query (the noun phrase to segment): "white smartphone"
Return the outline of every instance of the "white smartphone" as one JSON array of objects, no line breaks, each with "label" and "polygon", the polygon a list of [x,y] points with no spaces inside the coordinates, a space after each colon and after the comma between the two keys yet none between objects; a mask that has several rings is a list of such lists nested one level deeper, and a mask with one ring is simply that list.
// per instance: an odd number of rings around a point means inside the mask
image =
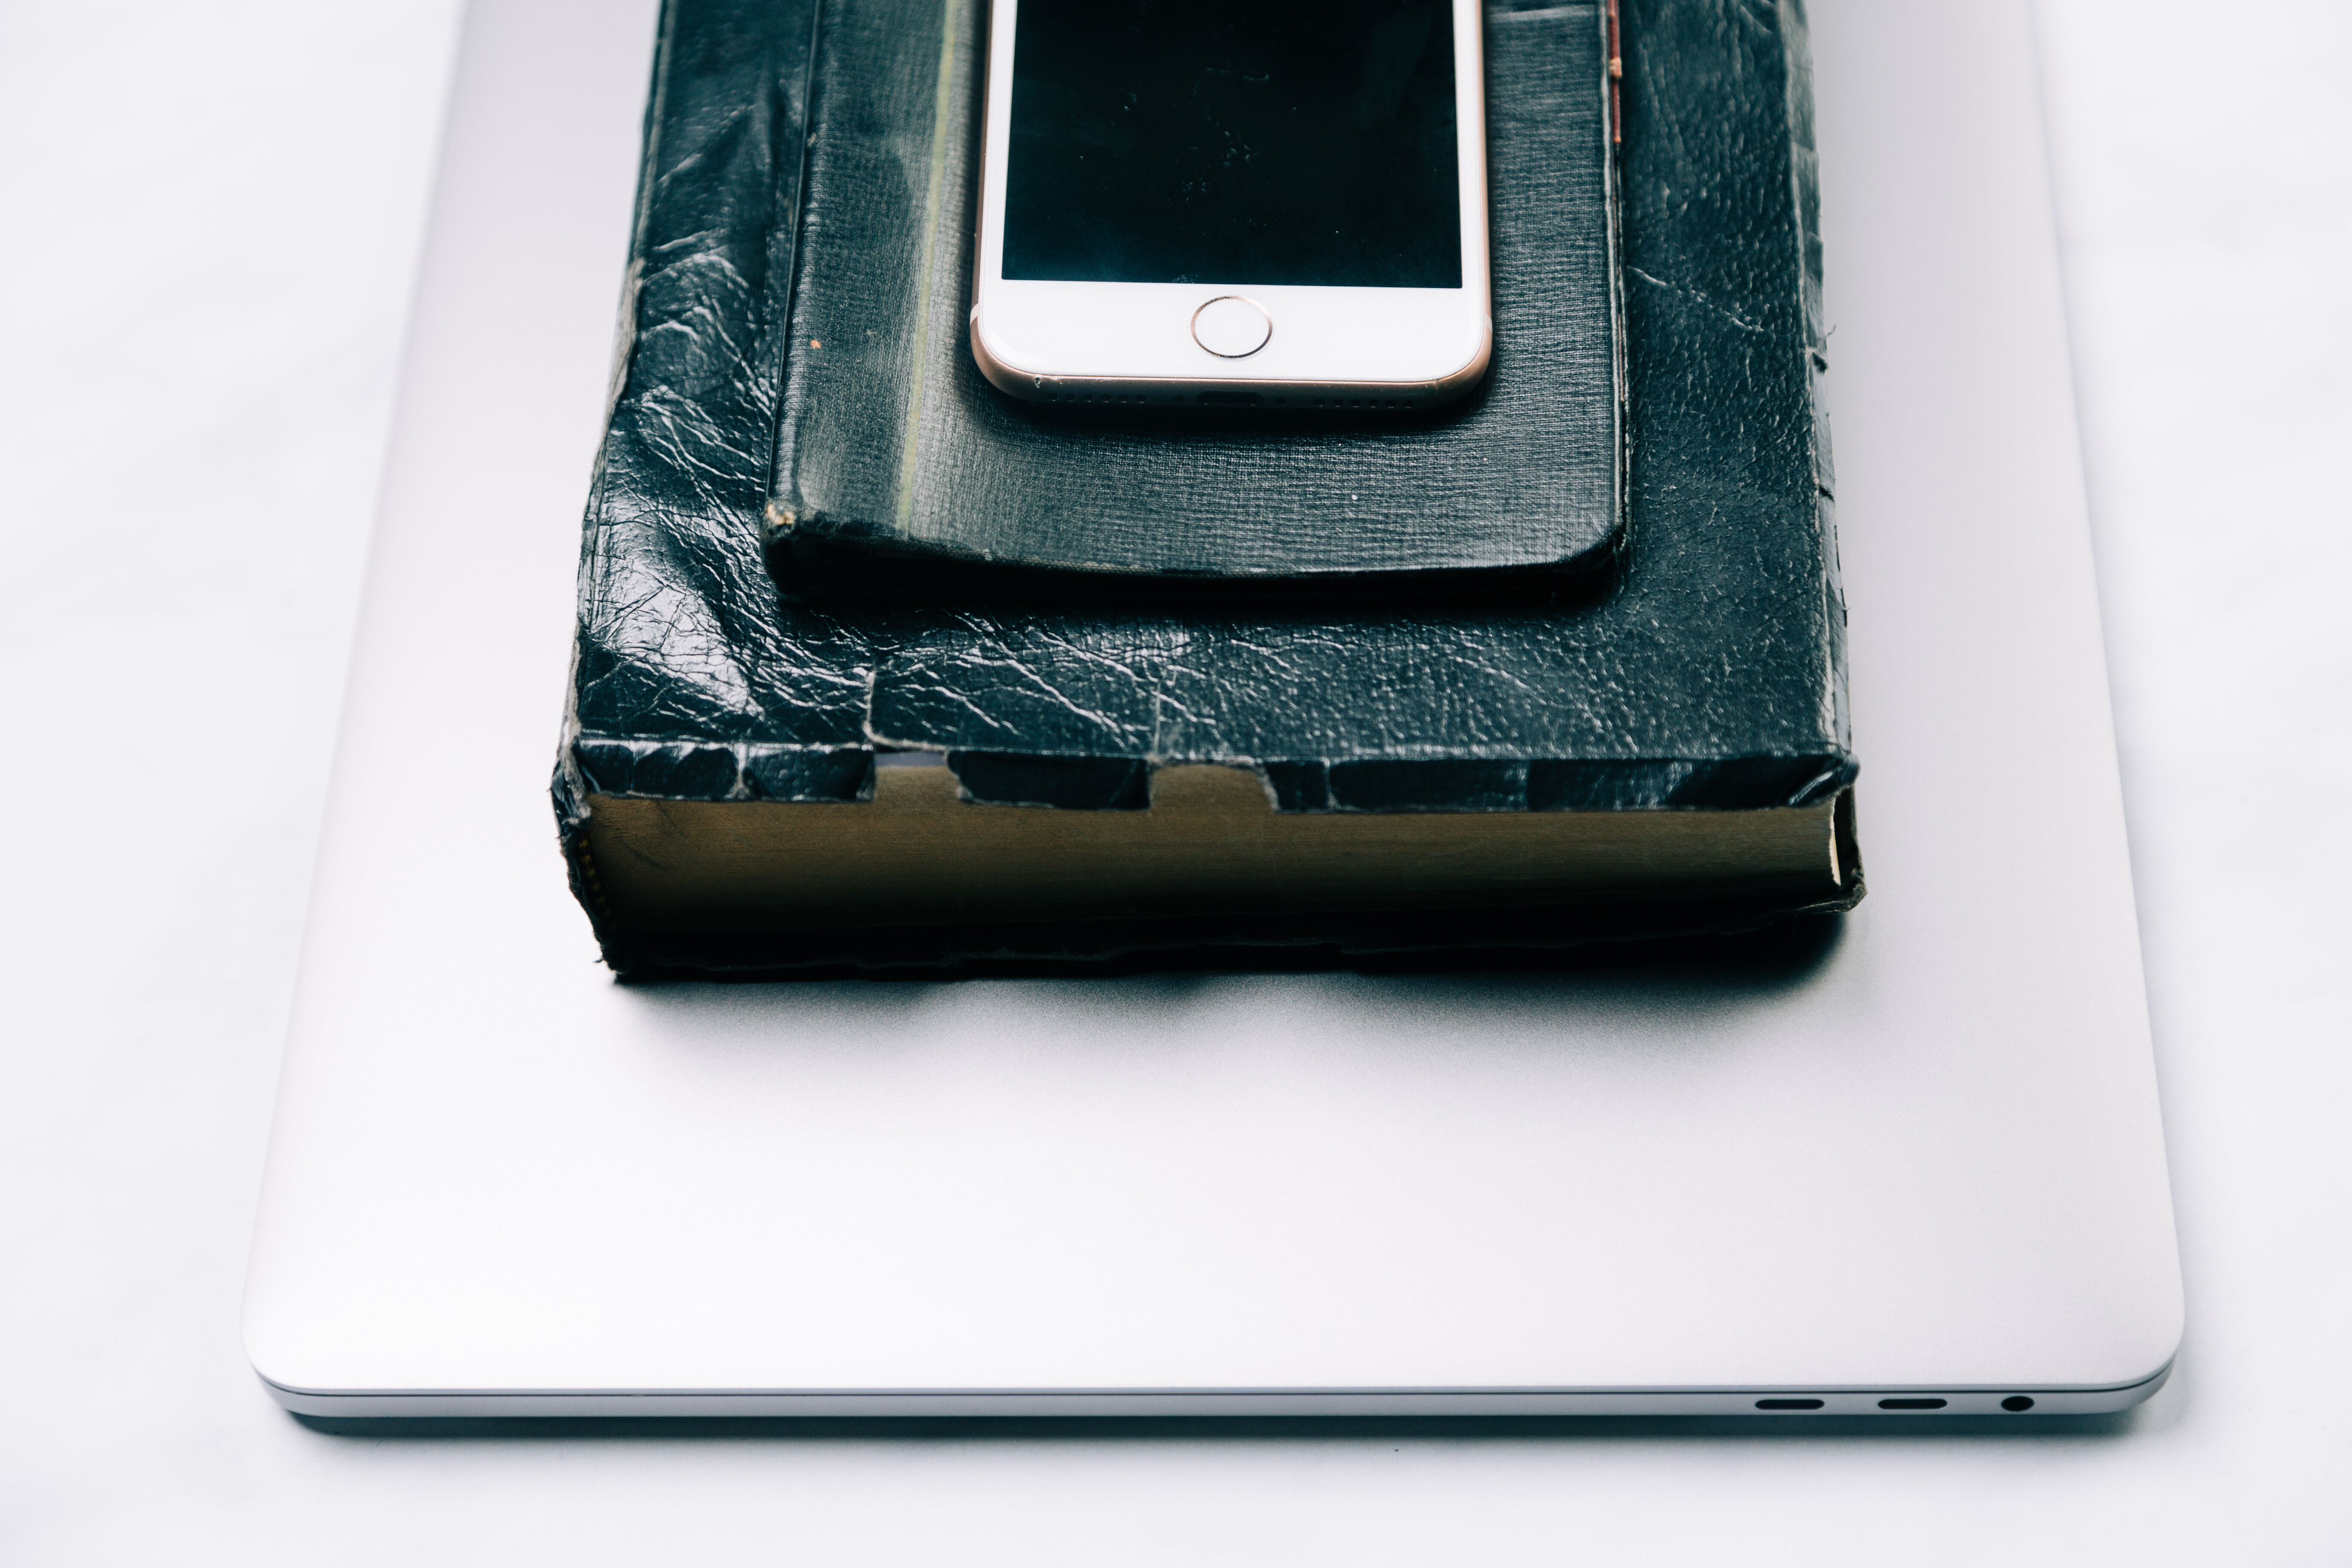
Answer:
[{"label": "white smartphone", "polygon": [[1036,402],[1278,407],[1424,407],[1461,395],[1485,374],[1492,345],[1480,0],[993,0],[990,24],[982,193],[971,340],[978,367],[1003,392]]}]

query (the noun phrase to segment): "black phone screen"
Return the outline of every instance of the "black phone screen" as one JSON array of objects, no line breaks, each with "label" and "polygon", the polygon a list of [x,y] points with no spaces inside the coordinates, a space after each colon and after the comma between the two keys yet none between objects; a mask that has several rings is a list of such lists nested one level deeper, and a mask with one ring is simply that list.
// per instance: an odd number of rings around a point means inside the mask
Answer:
[{"label": "black phone screen", "polygon": [[1013,279],[1360,287],[1462,287],[1457,135],[1451,0],[1017,0],[1002,276]]}]

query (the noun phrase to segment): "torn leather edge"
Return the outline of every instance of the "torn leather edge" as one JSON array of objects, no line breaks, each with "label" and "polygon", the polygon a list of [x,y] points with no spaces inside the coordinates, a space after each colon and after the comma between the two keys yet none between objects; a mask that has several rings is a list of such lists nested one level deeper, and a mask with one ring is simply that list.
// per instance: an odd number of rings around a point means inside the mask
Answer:
[{"label": "torn leather edge", "polygon": [[[1739,811],[1813,805],[1852,784],[1858,769],[1850,757],[1815,753],[1702,759],[1588,759],[1512,758],[1259,760],[1222,756],[1151,757],[950,749],[943,753],[966,802],[1082,810],[1139,809],[1148,805],[1150,774],[1170,765],[1226,766],[1255,773],[1278,813],[1296,815],[1374,813],[1500,813],[1669,810]],[[598,795],[685,801],[858,802],[872,799],[876,749],[598,736],[573,732],[561,775],[581,799]]]}]

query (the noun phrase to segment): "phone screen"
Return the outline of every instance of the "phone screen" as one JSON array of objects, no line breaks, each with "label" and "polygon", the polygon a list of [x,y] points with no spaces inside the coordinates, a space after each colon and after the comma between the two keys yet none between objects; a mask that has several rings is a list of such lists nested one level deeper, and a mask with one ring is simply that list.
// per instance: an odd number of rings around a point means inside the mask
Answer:
[{"label": "phone screen", "polygon": [[1462,283],[1456,105],[1451,0],[1017,0],[1002,271],[1010,279],[1343,287],[1460,288]]}]

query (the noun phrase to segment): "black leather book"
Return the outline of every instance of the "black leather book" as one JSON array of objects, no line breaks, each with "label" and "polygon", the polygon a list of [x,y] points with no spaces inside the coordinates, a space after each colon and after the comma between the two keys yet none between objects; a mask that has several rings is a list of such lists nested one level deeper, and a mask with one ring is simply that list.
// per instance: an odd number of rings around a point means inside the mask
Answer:
[{"label": "black leather book", "polygon": [[1486,11],[1488,153],[1496,342],[1493,369],[1462,403],[1415,416],[1357,408],[1215,415],[1213,411],[1045,406],[1008,398],[982,379],[968,346],[987,5],[980,0],[824,0],[816,24],[782,407],[767,519],[773,570],[788,591],[964,597],[1013,585],[1034,597],[1038,572],[1085,571],[1084,597],[1185,580],[1307,579],[1324,586],[1407,574],[1413,592],[1483,587],[1482,574],[1539,574],[1603,567],[1621,530],[1621,387],[1604,6],[1492,0]]},{"label": "black leather book", "polygon": [[1828,445],[1814,387],[1824,368],[1802,11],[1716,0],[1631,0],[1622,16],[1628,545],[1621,566],[1580,595],[1547,605],[1216,610],[805,605],[781,599],[761,558],[774,439],[785,405],[799,216],[812,67],[822,28],[806,5],[673,0],[666,12],[612,414],[586,516],[573,684],[554,795],[574,883],[612,963],[625,971],[798,970],[1088,961],[1244,942],[1361,954],[1451,944],[1545,947],[1611,937],[1738,930],[1860,898]]}]

